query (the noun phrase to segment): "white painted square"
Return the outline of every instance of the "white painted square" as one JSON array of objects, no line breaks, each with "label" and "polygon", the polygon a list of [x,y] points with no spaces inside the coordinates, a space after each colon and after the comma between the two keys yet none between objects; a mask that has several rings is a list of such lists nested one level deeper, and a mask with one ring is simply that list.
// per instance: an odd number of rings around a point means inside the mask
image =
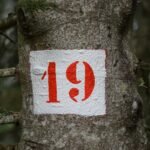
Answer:
[{"label": "white painted square", "polygon": [[[105,63],[106,55],[105,50],[87,50],[81,49],[83,50],[50,50],[30,51],[30,61],[31,67],[30,69],[32,82],[33,96],[33,113],[36,114],[74,114],[88,116],[93,116],[102,115],[106,114],[105,86],[105,82],[106,72]],[[49,100],[50,92],[55,89],[54,86],[50,86],[54,83],[57,83],[57,95],[54,91],[52,98],[56,94],[59,101],[58,103],[50,102],[54,100]],[[72,88],[78,89],[79,93],[78,95],[74,97],[76,101],[75,101],[70,97],[69,93]],[[67,71],[68,69],[69,79],[71,76],[71,82],[73,78],[81,82],[76,84],[70,82],[67,76]],[[52,66],[48,71],[49,62],[55,63],[55,70]],[[76,67],[75,67],[71,66],[72,72],[67,68],[73,63],[76,62],[77,60]],[[47,74],[51,69],[56,71],[56,76],[53,74]],[[52,84],[47,84],[53,80],[49,80],[55,76],[56,77]],[[82,100],[85,96],[86,93],[89,97],[84,101]],[[43,74],[46,70],[45,77]],[[87,66],[82,62],[86,62]],[[76,72],[73,70],[76,68]],[[77,77],[75,78],[75,72]],[[41,78],[43,77],[43,81]],[[49,101],[49,103],[46,102]]]}]

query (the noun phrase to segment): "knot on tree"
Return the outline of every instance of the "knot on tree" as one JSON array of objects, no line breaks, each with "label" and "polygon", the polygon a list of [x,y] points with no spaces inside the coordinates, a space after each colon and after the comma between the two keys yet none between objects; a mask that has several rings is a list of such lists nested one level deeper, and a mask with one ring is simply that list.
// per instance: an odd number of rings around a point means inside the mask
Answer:
[{"label": "knot on tree", "polygon": [[142,117],[143,119],[143,113],[142,109],[143,111],[143,106],[142,101],[140,97],[133,97],[133,101],[131,105],[131,113],[129,119],[129,121],[127,125],[127,129],[129,129],[131,131],[135,131],[138,124],[138,122]]}]

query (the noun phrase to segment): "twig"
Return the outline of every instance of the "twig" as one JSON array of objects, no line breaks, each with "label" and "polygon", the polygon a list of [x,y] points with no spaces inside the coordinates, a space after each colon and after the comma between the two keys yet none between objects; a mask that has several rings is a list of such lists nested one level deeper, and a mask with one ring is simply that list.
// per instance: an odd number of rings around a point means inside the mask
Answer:
[{"label": "twig", "polygon": [[1,113],[0,116],[0,124],[13,123],[18,122],[20,120],[21,116],[21,114],[17,112],[9,112],[5,113]]},{"label": "twig", "polygon": [[16,73],[16,68],[14,67],[10,68],[4,69],[0,69],[0,77],[5,77],[14,76]]},{"label": "twig", "polygon": [[6,38],[11,42],[14,44],[16,44],[16,42],[7,35],[1,31],[0,30],[0,34]]},{"label": "twig", "polygon": [[13,145],[10,145],[6,144],[8,145],[0,144],[0,150],[18,150],[18,145],[14,144],[16,145],[11,144]]},{"label": "twig", "polygon": [[16,15],[9,17],[2,20],[0,20],[0,30],[5,30],[17,24],[17,19]]}]

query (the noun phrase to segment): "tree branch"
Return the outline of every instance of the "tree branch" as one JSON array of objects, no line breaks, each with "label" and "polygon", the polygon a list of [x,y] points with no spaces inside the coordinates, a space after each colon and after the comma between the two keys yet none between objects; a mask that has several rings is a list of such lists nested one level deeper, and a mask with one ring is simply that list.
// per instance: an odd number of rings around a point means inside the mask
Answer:
[{"label": "tree branch", "polygon": [[4,69],[0,69],[0,77],[5,77],[14,76],[16,73],[16,68],[14,67],[10,68]]},{"label": "tree branch", "polygon": [[18,150],[18,146],[16,145],[6,145],[2,144],[4,145],[0,144],[0,150]]},{"label": "tree branch", "polygon": [[21,114],[17,112],[7,112],[9,113],[4,113],[0,114],[0,124],[13,123],[18,122],[20,120],[21,116]]},{"label": "tree branch", "polygon": [[5,30],[17,24],[17,19],[16,15],[9,17],[2,20],[0,20],[0,30]]},{"label": "tree branch", "polygon": [[17,43],[6,34],[1,31],[0,30],[0,35],[4,36],[6,38],[11,42],[14,44],[15,44]]}]

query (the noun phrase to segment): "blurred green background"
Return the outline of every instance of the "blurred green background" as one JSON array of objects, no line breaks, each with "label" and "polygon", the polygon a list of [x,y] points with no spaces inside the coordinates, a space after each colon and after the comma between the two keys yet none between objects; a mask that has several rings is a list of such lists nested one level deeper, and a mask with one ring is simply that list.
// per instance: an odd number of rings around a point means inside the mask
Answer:
[{"label": "blurred green background", "polygon": [[[4,114],[5,115],[9,111],[17,111],[17,112],[21,110],[21,91],[19,81],[19,76],[15,76],[17,77],[0,78],[0,116]],[[17,32],[16,27],[12,27],[5,31],[0,31],[0,69],[5,68],[11,67],[15,67],[18,63],[17,44]],[[18,124],[8,123],[10,124],[0,124],[0,150],[5,148],[6,147],[1,145],[11,144],[14,144],[18,142],[20,137],[20,125]],[[0,19],[3,19],[14,14],[15,12],[17,0],[0,0]],[[13,41],[13,42],[2,35],[4,34],[10,37]]]},{"label": "blurred green background", "polygon": [[[143,0],[142,2],[138,1],[138,5],[133,20],[130,25],[131,39],[131,43],[132,51],[137,57],[139,61],[139,68],[137,72],[137,85],[144,102],[144,110],[145,114],[144,115],[146,123],[146,130],[149,137],[150,137],[150,0]],[[19,76],[15,76],[17,77],[0,78],[0,113],[7,113],[7,111],[21,111],[21,93],[19,81]],[[17,30],[15,26],[5,31],[0,31],[0,69],[5,68],[11,67],[15,67],[18,63],[17,44]],[[1,145],[8,144],[14,144],[18,142],[20,137],[20,125],[16,124],[2,124],[0,127],[0,150],[4,147]],[[16,9],[17,0],[0,0],[0,20],[9,16],[7,15],[12,15],[15,13]],[[13,42],[4,37],[3,33],[9,36],[13,41]]]},{"label": "blurred green background", "polygon": [[148,137],[150,138],[150,0],[140,0],[142,1],[138,1],[138,4],[134,17],[133,16],[132,26],[130,29],[132,34],[131,39],[131,44],[132,52],[137,56],[139,63],[138,61],[139,68],[138,66],[138,71],[136,72],[137,78],[137,84],[139,92],[142,98],[144,103],[143,107],[144,111],[144,116],[146,124],[145,128],[147,132]]},{"label": "blurred green background", "polygon": [[[15,111],[19,111],[21,106],[21,97],[19,81],[19,77],[11,77],[7,78],[0,78],[0,109],[3,109]],[[5,31],[0,31],[0,66],[1,70],[3,68],[13,67],[17,65],[18,63],[17,44],[17,32],[15,27],[13,27]],[[16,4],[16,0],[0,0],[0,19],[7,18],[9,14],[10,15],[14,15],[12,13],[16,12],[15,11]],[[9,36],[14,42],[12,42],[8,39],[4,37],[1,33],[3,33]]]}]

